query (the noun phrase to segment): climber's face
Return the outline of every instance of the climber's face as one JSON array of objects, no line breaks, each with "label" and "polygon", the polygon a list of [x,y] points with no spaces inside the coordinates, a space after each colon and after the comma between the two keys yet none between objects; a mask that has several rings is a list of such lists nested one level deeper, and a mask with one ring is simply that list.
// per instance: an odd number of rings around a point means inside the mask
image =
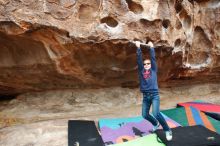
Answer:
[{"label": "climber's face", "polygon": [[145,70],[149,70],[151,67],[151,61],[149,59],[145,59],[147,60],[144,60],[144,68]]}]

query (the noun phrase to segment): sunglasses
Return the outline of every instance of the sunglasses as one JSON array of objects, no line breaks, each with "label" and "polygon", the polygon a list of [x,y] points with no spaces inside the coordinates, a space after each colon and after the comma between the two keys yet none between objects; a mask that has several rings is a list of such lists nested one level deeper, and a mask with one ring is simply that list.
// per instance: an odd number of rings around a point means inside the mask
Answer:
[{"label": "sunglasses", "polygon": [[150,65],[152,63],[144,63],[144,65]]}]

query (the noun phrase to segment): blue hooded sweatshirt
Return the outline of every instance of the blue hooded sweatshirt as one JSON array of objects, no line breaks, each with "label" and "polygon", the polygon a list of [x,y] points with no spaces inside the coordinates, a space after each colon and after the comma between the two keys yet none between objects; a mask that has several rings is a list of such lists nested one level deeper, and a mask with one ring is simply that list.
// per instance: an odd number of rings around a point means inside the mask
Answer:
[{"label": "blue hooded sweatshirt", "polygon": [[158,92],[157,74],[157,66],[156,61],[155,52],[154,48],[150,48],[150,53],[151,67],[149,71],[150,71],[150,77],[146,79],[144,77],[144,73],[145,71],[143,63],[142,54],[141,48],[137,48],[137,59],[138,69],[138,73],[140,84],[140,88],[141,92],[148,92],[152,93],[154,92]]}]

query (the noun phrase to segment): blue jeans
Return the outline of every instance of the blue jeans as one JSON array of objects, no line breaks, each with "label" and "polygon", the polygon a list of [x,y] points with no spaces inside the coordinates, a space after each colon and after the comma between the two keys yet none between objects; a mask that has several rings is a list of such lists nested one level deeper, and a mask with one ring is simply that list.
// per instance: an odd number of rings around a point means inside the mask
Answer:
[{"label": "blue jeans", "polygon": [[[158,122],[160,123],[163,128],[164,131],[169,131],[170,129],[161,113],[160,113],[159,109],[160,103],[160,98],[158,93],[156,92],[157,93],[152,93],[144,92],[143,95],[142,112],[142,116],[147,120],[152,123],[152,125],[156,126]],[[149,114],[150,109],[151,105],[152,103],[152,110],[153,116]]]}]

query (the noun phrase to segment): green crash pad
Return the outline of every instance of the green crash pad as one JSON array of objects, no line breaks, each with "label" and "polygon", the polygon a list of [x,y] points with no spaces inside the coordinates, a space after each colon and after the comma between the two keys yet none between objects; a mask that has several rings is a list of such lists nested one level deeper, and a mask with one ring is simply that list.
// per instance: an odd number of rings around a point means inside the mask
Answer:
[{"label": "green crash pad", "polygon": [[178,108],[175,108],[161,111],[162,113],[169,117],[183,126],[189,126],[188,121],[186,115],[185,109],[182,107]]},{"label": "green crash pad", "polygon": [[160,144],[157,140],[157,135],[155,134],[150,134],[146,136],[145,136],[129,141],[117,144],[109,145],[110,146],[165,146],[165,144],[161,143]]},{"label": "green crash pad", "polygon": [[[186,112],[184,107],[180,107],[176,108],[160,111],[164,114],[170,118],[177,122],[183,126],[189,126],[189,124],[187,118]],[[220,133],[220,123],[219,121],[214,119],[214,118],[207,116],[208,119],[213,126],[216,130],[217,133]]]}]

